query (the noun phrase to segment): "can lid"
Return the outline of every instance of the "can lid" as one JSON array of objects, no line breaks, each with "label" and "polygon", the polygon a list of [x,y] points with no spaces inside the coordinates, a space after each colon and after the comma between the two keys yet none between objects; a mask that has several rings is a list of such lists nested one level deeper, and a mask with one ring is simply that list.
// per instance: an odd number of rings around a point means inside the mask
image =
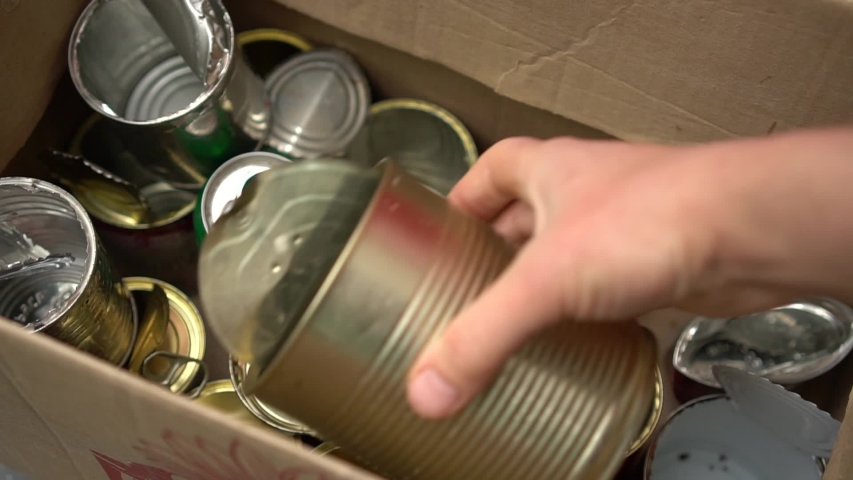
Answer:
[{"label": "can lid", "polygon": [[154,120],[170,116],[189,107],[205,90],[204,85],[181,56],[174,56],[159,64],[144,75],[130,94],[124,113],[124,117],[131,120],[141,122]]},{"label": "can lid", "polygon": [[478,158],[478,152],[471,134],[459,119],[443,108],[427,101],[401,98],[381,101],[374,104],[364,125],[349,147],[348,155],[354,162],[372,166],[385,158],[393,158],[399,166],[426,186],[443,195],[447,195],[451,189],[465,174]]},{"label": "can lid", "polygon": [[728,366],[717,365],[713,367],[713,373],[724,389],[737,409],[763,427],[807,454],[815,457],[828,458],[832,451],[841,423],[833,418],[826,412],[792,392],[759,376]]},{"label": "can lid", "polygon": [[264,152],[251,152],[233,157],[218,168],[209,179],[202,193],[200,205],[200,215],[204,233],[208,232],[218,218],[233,207],[234,202],[240,195],[247,181],[259,173],[290,162],[287,158],[277,154]]},{"label": "can lid", "polygon": [[356,135],[364,122],[370,102],[370,94],[366,77],[352,57],[340,50],[324,49],[301,54],[282,64],[271,73],[266,81],[266,87],[272,103],[273,123],[267,143],[277,151],[291,158],[308,158],[341,154]]}]

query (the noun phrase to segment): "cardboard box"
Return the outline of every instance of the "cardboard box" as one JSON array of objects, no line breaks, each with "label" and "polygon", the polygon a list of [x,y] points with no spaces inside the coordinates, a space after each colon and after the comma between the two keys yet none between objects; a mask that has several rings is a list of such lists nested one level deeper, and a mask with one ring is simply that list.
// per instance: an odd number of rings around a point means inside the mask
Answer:
[{"label": "cardboard box", "polygon": [[[294,10],[268,0],[226,1],[239,30],[263,26],[290,29],[321,45],[334,45],[353,53],[369,75],[376,97],[412,96],[440,103],[467,123],[482,150],[498,139],[513,135],[607,137],[680,143],[747,135],[761,135],[799,126],[853,121],[853,58],[847,49],[853,42],[853,5],[832,0],[640,1],[607,0],[594,2],[434,0],[429,2],[339,0],[332,2],[279,0]],[[377,477],[333,458],[317,457],[284,436],[222,416],[44,336],[25,334],[4,320],[0,326],[0,462],[38,479],[139,479],[258,479],[299,480],[365,479]],[[34,157],[44,146],[66,146],[76,127],[89,113],[66,76],[67,38],[85,0],[0,0],[0,136],[1,174],[48,178]],[[842,419],[853,378],[853,362],[848,361],[804,389],[804,394]],[[829,480],[853,478],[853,402],[825,477]],[[641,320],[658,335],[664,372],[670,372],[668,351],[687,316],[679,312],[659,312]],[[225,376],[224,355],[210,336],[207,358],[215,377]],[[667,392],[666,409],[675,407],[671,394]]]}]

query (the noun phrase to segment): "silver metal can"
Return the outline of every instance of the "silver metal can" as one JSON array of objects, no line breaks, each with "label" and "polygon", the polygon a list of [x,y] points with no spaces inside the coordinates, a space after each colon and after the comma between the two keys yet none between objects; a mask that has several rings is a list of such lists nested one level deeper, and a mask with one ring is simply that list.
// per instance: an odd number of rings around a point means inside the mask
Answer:
[{"label": "silver metal can", "polygon": [[0,282],[0,315],[22,324],[27,331],[41,332],[117,365],[123,365],[130,355],[136,332],[136,318],[134,304],[128,290],[117,276],[85,210],[69,193],[47,182],[23,177],[0,178],[0,222],[21,238],[26,238],[25,242],[15,241],[8,231],[0,235],[0,259],[14,257],[16,248],[25,243],[32,247],[33,257],[41,257],[46,254],[65,256],[65,261],[61,266],[21,275]]},{"label": "silver metal can", "polygon": [[69,65],[73,82],[84,100],[97,112],[115,122],[115,130],[130,153],[155,176],[178,187],[198,190],[214,170],[228,158],[260,147],[269,130],[270,110],[263,83],[244,63],[237,48],[232,22],[220,0],[201,0],[193,3],[176,0],[94,0],[83,11],[73,31],[69,48]]},{"label": "silver metal can", "polygon": [[429,421],[414,415],[405,397],[405,382],[417,355],[463,307],[494,281],[512,260],[513,250],[484,223],[454,209],[444,200],[388,161],[371,170],[340,160],[306,160],[255,175],[232,210],[221,217],[203,245],[200,260],[200,291],[209,325],[233,355],[261,370],[255,383],[243,383],[246,392],[314,429],[320,438],[340,446],[375,471],[392,478],[467,479],[471,478],[544,479],[611,478],[648,420],[655,396],[655,343],[650,333],[634,323],[563,322],[538,336],[511,359],[491,387],[462,412],[444,421]]},{"label": "silver metal can", "polygon": [[275,167],[290,163],[289,159],[280,155],[264,152],[250,152],[233,158],[218,168],[210,178],[204,188],[196,207],[194,222],[197,239],[201,242],[216,220],[224,213],[230,210],[241,193],[246,182],[257,174]]},{"label": "silver metal can", "polygon": [[822,477],[840,425],[826,413],[783,388],[755,375],[730,367],[714,366],[727,393],[698,398],[681,406],[665,423],[647,453],[644,474],[646,480],[786,479],[818,480]]},{"label": "silver metal can", "polygon": [[267,143],[275,151],[293,159],[343,155],[347,146],[357,134],[365,120],[371,100],[368,83],[361,69],[351,56],[339,50],[323,49],[301,54],[282,64],[268,75],[265,85],[273,105],[273,124]]}]

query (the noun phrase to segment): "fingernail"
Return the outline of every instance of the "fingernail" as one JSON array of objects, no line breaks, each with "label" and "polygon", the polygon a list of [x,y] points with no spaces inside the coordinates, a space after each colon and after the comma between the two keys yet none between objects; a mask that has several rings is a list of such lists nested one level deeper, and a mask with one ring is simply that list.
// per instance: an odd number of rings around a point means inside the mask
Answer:
[{"label": "fingernail", "polygon": [[433,369],[427,369],[416,376],[410,387],[410,401],[414,410],[423,417],[434,418],[443,416],[451,410],[459,397],[459,393],[455,387]]}]

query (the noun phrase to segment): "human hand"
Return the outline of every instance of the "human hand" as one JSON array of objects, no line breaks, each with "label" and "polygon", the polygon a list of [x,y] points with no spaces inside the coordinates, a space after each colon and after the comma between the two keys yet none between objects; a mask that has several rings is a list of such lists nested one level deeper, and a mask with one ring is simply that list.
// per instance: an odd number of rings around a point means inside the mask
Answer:
[{"label": "human hand", "polygon": [[[738,210],[739,195],[748,195],[749,172],[732,176],[734,164],[718,161],[729,153],[744,152],[748,158],[761,144],[731,142],[723,147],[676,147],[567,139],[541,140],[517,138],[501,142],[485,153],[447,198],[453,205],[488,222],[503,238],[520,248],[517,256],[503,274],[453,320],[442,335],[426,348],[409,373],[408,399],[415,412],[427,418],[443,418],[461,409],[496,376],[505,361],[534,333],[557,321],[601,321],[630,319],[658,308],[677,306],[699,313],[717,315],[745,313],[775,306],[795,298],[797,291],[786,286],[756,280],[745,274],[744,264],[754,260],[756,267],[772,262],[744,248],[733,254],[734,245],[749,235],[738,224],[764,205]],[[764,231],[751,236],[761,241]]]}]

